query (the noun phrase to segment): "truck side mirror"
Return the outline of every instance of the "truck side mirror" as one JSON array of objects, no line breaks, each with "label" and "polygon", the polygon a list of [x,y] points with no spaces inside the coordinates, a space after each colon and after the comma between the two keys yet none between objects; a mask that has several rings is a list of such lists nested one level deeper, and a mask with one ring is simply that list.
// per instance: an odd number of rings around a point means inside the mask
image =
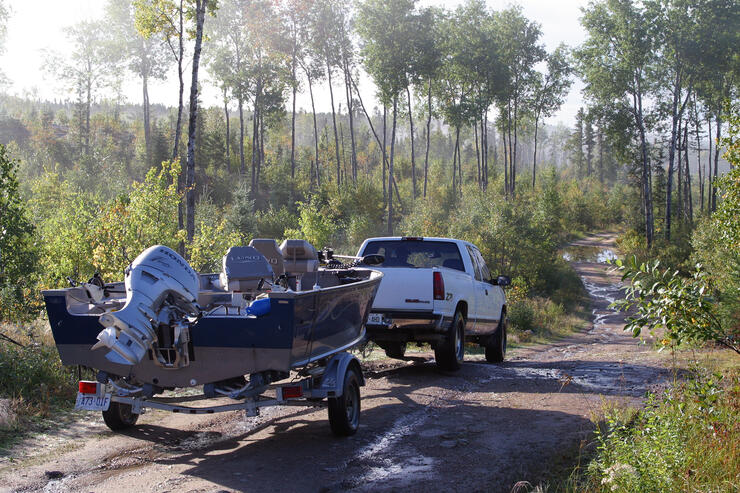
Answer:
[{"label": "truck side mirror", "polygon": [[505,287],[510,285],[511,284],[511,280],[509,276],[504,275],[500,275],[497,279],[493,280],[492,284],[502,286],[500,287]]}]

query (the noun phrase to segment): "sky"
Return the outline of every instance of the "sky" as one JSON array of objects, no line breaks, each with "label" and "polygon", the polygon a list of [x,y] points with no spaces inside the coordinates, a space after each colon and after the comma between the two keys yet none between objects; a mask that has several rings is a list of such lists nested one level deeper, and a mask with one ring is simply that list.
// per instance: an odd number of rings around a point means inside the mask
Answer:
[{"label": "sky", "polygon": [[[0,67],[11,82],[8,92],[19,96],[32,95],[45,99],[73,97],[66,93],[44,69],[44,51],[50,49],[63,54],[68,46],[64,33],[64,28],[82,20],[102,19],[105,0],[5,0],[11,10],[4,53],[0,57]],[[549,52],[562,42],[574,48],[586,38],[580,23],[580,7],[587,5],[587,0],[521,0],[517,2],[506,0],[487,0],[488,6],[495,10],[501,10],[515,3],[522,6],[524,15],[540,24],[543,33],[542,40]],[[166,81],[150,83],[150,102],[173,106],[177,104],[177,78],[174,69]],[[575,81],[566,101],[560,111],[545,122],[551,124],[561,122],[567,125],[571,124],[578,109],[582,105],[580,92],[583,86],[580,81]],[[128,102],[140,103],[141,91],[138,78],[130,76],[123,87]],[[320,85],[314,89],[318,111],[330,111],[328,86]],[[363,77],[360,82],[361,95],[367,106],[374,106],[374,88],[368,77]],[[206,105],[222,105],[218,90],[203,83],[203,100]],[[452,9],[462,2],[456,1],[420,0],[419,5],[435,5]],[[300,94],[296,106],[310,111],[310,100],[308,94]],[[208,73],[203,73],[200,80],[208,80]],[[339,92],[343,95],[343,88],[337,88]],[[187,82],[190,77],[188,66]]]}]

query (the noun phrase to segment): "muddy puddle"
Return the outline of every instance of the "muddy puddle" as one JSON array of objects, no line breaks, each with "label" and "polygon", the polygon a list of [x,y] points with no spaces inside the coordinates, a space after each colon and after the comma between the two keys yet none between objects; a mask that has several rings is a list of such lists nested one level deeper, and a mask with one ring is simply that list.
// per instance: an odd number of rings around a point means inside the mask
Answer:
[{"label": "muddy puddle", "polygon": [[604,248],[596,246],[572,245],[563,251],[562,257],[565,261],[572,262],[589,262],[605,264],[616,260],[618,257],[614,249],[608,248]]}]

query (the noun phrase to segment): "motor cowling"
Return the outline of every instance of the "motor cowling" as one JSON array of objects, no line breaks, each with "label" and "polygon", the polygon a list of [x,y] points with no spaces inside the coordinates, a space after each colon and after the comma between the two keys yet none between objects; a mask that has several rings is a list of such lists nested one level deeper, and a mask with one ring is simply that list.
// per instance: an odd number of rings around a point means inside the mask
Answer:
[{"label": "motor cowling", "polygon": [[156,330],[166,313],[166,318],[171,320],[173,311],[183,318],[198,316],[199,310],[197,299],[199,284],[198,275],[181,255],[166,246],[157,245],[147,249],[138,256],[126,270],[125,283],[127,297],[125,305],[121,310],[106,313],[100,316],[99,321],[105,328],[97,336],[98,341],[92,349],[103,347],[109,348],[106,358],[112,362],[127,365],[134,365],[140,362],[157,340]]}]

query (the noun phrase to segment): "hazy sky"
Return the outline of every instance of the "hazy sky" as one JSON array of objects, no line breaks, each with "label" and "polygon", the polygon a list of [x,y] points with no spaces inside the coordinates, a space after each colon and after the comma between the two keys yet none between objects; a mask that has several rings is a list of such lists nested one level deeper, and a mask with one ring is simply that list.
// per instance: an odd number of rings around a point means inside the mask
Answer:
[{"label": "hazy sky", "polygon": [[[7,0],[12,12],[9,22],[5,52],[0,58],[0,66],[12,83],[9,92],[19,95],[36,92],[42,98],[69,97],[44,70],[42,51],[50,48],[63,53],[67,46],[63,28],[82,20],[99,19],[103,14],[104,0]],[[587,5],[587,0],[520,0],[525,16],[540,23],[543,33],[543,40],[549,52],[562,42],[574,47],[583,41],[584,35],[579,23],[580,7]],[[177,101],[177,78],[174,71],[166,82],[155,82],[150,85],[150,102],[174,106]],[[569,125],[580,105],[580,82],[576,81],[566,102],[560,112],[550,119],[549,123],[563,122]],[[141,97],[139,79],[129,76],[125,90],[128,101],[139,104]],[[314,89],[317,102],[317,110],[329,110],[328,88],[319,86]],[[203,99],[207,105],[220,105],[220,97],[216,90],[205,84]],[[362,80],[360,84],[363,98],[368,106],[372,106],[374,89],[369,80]],[[453,8],[461,2],[456,1],[420,0],[421,5],[435,5]],[[513,3],[507,0],[487,0],[490,7],[497,10],[505,8]],[[308,110],[311,104],[307,94],[298,98],[298,106]],[[190,79],[188,72],[186,82]]]}]

